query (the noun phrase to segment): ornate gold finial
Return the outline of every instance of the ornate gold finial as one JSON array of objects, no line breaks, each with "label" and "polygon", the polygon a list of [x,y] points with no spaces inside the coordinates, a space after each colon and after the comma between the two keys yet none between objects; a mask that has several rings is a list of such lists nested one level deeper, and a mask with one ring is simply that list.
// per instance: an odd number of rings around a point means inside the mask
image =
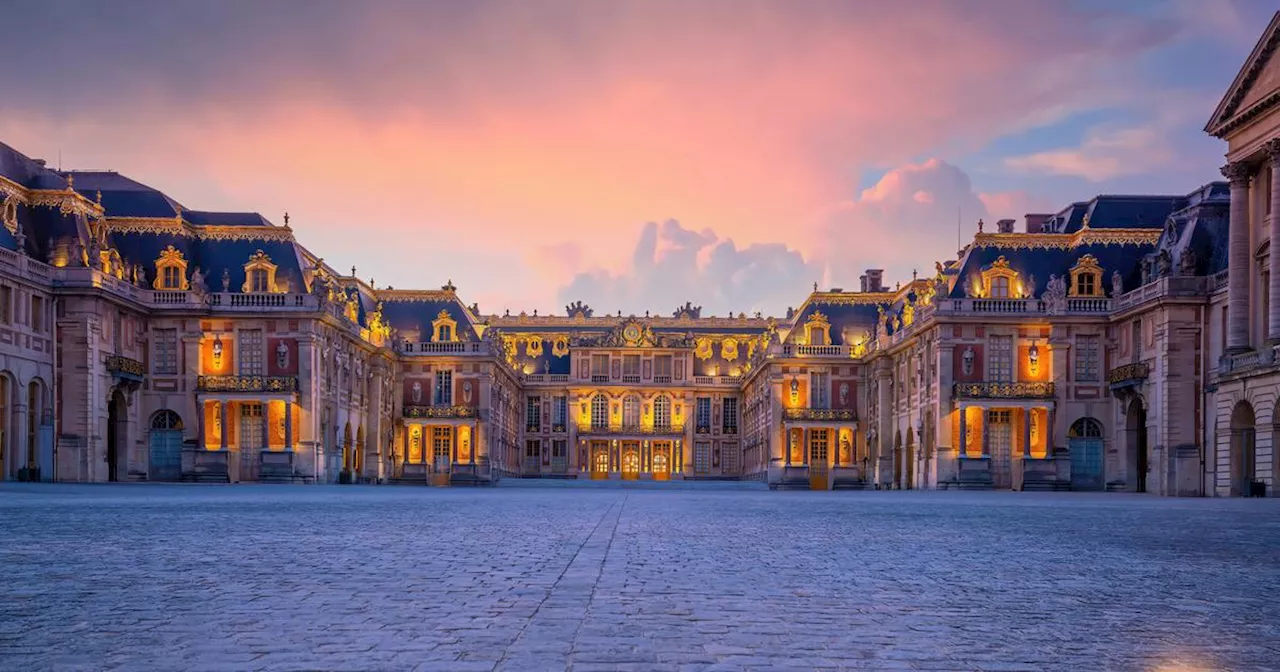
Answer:
[{"label": "ornate gold finial", "polygon": [[102,193],[99,189],[96,193],[96,200],[97,204],[101,205],[102,201]]},{"label": "ornate gold finial", "polygon": [[284,224],[286,227],[289,225],[290,217],[289,213],[286,211],[283,216],[283,220]]}]

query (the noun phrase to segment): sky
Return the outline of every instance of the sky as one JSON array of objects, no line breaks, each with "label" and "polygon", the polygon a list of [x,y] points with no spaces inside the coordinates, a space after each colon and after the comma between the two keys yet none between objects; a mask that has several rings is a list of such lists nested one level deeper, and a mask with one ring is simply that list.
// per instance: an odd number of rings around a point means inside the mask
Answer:
[{"label": "sky", "polygon": [[709,315],[762,312],[780,316],[814,287],[855,289],[866,268],[883,268],[891,286],[954,256],[978,222],[1055,211],[1102,193],[1183,194],[1218,178],[1226,145],[1201,130],[1277,7],[1266,0],[1079,1],[995,0],[868,2],[853,0],[731,0],[293,1],[8,0],[0,48],[0,142],[68,169],[116,169],[199,210],[257,211],[280,225],[285,211],[300,242],[331,265],[387,288],[436,288],[450,281],[485,313],[555,312],[580,299],[600,313],[669,314],[689,300]]}]

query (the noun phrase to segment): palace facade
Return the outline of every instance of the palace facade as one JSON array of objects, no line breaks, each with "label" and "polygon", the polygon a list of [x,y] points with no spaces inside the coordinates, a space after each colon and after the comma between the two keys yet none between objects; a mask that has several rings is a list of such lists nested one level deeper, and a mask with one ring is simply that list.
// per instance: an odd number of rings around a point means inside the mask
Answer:
[{"label": "palace facade", "polygon": [[1280,419],[1280,257],[1269,254],[1280,228],[1280,18],[1273,20],[1205,129],[1228,143],[1226,180],[1168,196],[1098,196],[1049,213],[983,224],[957,256],[890,289],[879,270],[866,270],[858,290],[817,289],[784,316],[707,315],[690,303],[662,315],[599,314],[579,301],[559,315],[484,315],[450,283],[433,290],[380,289],[332,267],[299,243],[287,222],[276,225],[257,214],[191,210],[162,192],[111,171],[59,171],[0,144],[0,472],[6,480],[360,482],[487,485],[503,478],[671,479],[756,479],[780,489],[898,488],[1137,491],[1176,496],[1278,495]]}]

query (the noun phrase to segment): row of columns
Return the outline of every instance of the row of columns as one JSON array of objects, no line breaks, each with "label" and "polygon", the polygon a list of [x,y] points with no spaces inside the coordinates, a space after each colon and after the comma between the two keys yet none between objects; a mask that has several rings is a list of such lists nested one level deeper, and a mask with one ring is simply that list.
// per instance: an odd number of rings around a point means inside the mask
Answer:
[{"label": "row of columns", "polygon": [[[1231,353],[1250,351],[1250,285],[1253,277],[1252,264],[1252,224],[1250,216],[1250,189],[1259,173],[1261,165],[1248,161],[1237,161],[1222,167],[1222,174],[1229,180],[1231,197],[1229,214],[1228,267],[1228,309],[1227,350]],[[1266,339],[1269,345],[1280,343],[1280,138],[1267,142],[1264,148],[1271,171],[1271,190],[1269,207],[1271,218],[1268,234],[1270,243],[1269,270],[1269,300]]]},{"label": "row of columns", "polygon": [[[220,403],[221,420],[220,449],[224,451],[229,449],[229,421],[232,401],[224,398]],[[294,448],[292,420],[292,405],[291,401],[285,401],[284,418],[284,451],[292,452]],[[269,401],[255,402],[263,405],[262,417],[264,449],[268,448],[270,443],[269,408]],[[200,436],[200,446],[205,446],[204,437]],[[205,416],[201,407],[201,420]]]},{"label": "row of columns", "polygon": [[[959,412],[959,435],[956,441],[957,457],[962,458],[966,456],[968,443],[967,438],[967,406],[961,402],[958,406]],[[1024,413],[1024,419],[1022,423],[1022,449],[1021,453],[1024,458],[1030,458],[1032,441],[1030,415],[1034,408],[1028,407],[1022,409]],[[1049,405],[1046,409],[1045,436],[1046,457],[1051,457],[1053,452],[1055,408]],[[990,457],[990,434],[987,430],[985,413],[990,409],[980,406],[983,415],[982,424],[983,428],[982,437],[982,457]]]}]

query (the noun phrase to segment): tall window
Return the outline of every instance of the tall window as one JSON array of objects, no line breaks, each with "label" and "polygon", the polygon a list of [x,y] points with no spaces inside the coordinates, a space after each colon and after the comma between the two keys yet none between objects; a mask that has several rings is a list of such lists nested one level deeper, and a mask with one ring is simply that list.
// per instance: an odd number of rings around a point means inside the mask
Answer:
[{"label": "tall window", "polygon": [[259,330],[241,330],[239,336],[240,376],[260,376],[264,374],[263,348],[263,332]]},{"label": "tall window", "polygon": [[177,329],[158,329],[153,331],[153,372],[157,374],[174,375],[178,373],[177,342]]},{"label": "tall window", "polygon": [[709,442],[704,441],[700,441],[695,443],[694,458],[694,469],[695,473],[703,474],[711,472],[711,446]]},{"label": "tall window", "polygon": [[662,429],[666,429],[671,427],[671,400],[669,396],[664,395],[660,395],[654,399],[654,427]]},{"label": "tall window", "polygon": [[438,326],[438,341],[447,342],[453,341],[453,337],[452,326],[446,324]]},{"label": "tall window", "polygon": [[435,390],[433,403],[436,405],[452,405],[452,371],[448,370],[436,372]]},{"label": "tall window", "polygon": [[1080,382],[1098,382],[1100,378],[1100,337],[1096,335],[1083,335],[1076,338],[1075,379]]},{"label": "tall window", "polygon": [[1010,297],[1009,277],[998,276],[991,279],[991,298],[996,299],[1006,299]]},{"label": "tall window", "polygon": [[268,279],[268,274],[266,270],[260,269],[250,271],[250,287],[252,292],[269,292]]},{"label": "tall window", "polygon": [[529,468],[535,468],[540,465],[541,455],[541,440],[535,439],[530,439],[526,441],[526,459],[525,466]]},{"label": "tall window", "polygon": [[671,382],[672,370],[672,355],[657,355],[654,359],[654,382],[662,383],[663,382]]},{"label": "tall window", "polygon": [[696,431],[700,433],[706,433],[710,432],[711,422],[711,399],[708,397],[698,397],[696,400]]},{"label": "tall window", "polygon": [[175,290],[181,288],[182,278],[181,267],[170,265],[162,267],[162,287],[165,289],[171,289]]},{"label": "tall window", "polygon": [[591,405],[591,425],[593,429],[604,429],[608,427],[609,423],[609,414],[608,401],[605,396],[601,394],[597,394],[592,398]]},{"label": "tall window", "polygon": [[535,432],[540,431],[541,406],[540,397],[535,395],[527,396],[527,406],[526,411],[527,419],[526,423],[527,431]]},{"label": "tall window", "polygon": [[623,406],[623,423],[624,427],[638,427],[640,424],[640,398],[636,395],[629,395],[624,399]]},{"label": "tall window", "polygon": [[563,432],[567,421],[567,397],[563,396],[557,396],[552,398],[552,421],[553,427],[558,427]]},{"label": "tall window", "polygon": [[640,355],[636,354],[625,354],[623,358],[622,366],[623,382],[639,382],[640,370]]},{"label": "tall window", "polygon": [[7,324],[11,324],[13,319],[12,311],[13,305],[13,289],[6,285],[0,285],[0,322]]},{"label": "tall window", "polygon": [[989,341],[988,366],[988,380],[995,382],[1013,382],[1012,354],[1012,336],[992,336]]},{"label": "tall window", "polygon": [[31,324],[33,331],[39,333],[44,331],[44,301],[43,297],[34,294],[31,298]]},{"label": "tall window", "polygon": [[739,412],[738,399],[735,397],[728,397],[723,400],[722,418],[723,430],[725,434],[737,434],[738,430],[738,422]]},{"label": "tall window", "polygon": [[606,353],[602,355],[592,355],[591,360],[591,372],[592,380],[598,382],[607,382],[609,374],[608,368],[609,366],[609,357]]},{"label": "tall window", "polygon": [[1141,360],[1143,347],[1141,330],[1142,326],[1140,318],[1132,321],[1131,330],[1131,345],[1132,361],[1137,362]]},{"label": "tall window", "polygon": [[830,374],[826,373],[819,373],[815,372],[810,374],[810,384],[811,386],[809,404],[810,408],[821,409],[826,409],[830,407]]}]

